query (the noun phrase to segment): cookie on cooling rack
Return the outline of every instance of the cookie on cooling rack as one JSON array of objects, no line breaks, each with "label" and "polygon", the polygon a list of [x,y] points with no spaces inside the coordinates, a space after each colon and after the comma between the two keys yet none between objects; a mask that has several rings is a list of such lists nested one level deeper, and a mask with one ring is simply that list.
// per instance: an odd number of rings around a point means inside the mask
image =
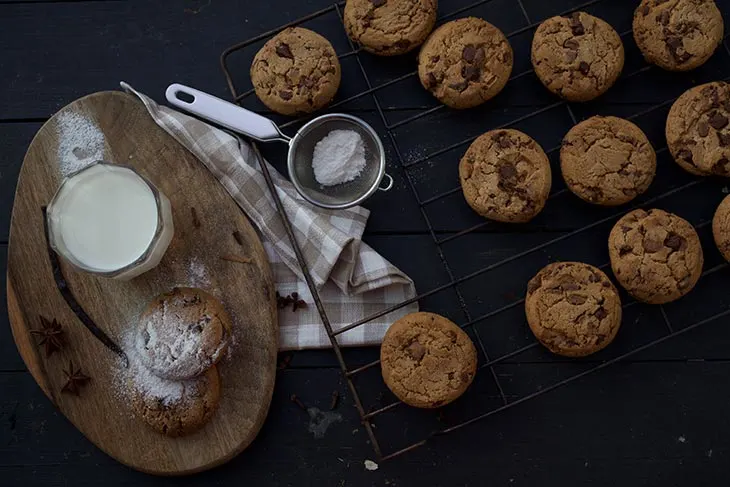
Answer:
[{"label": "cookie on cooling rack", "polygon": [[630,201],[647,190],[655,176],[656,168],[656,154],[647,138],[640,128],[627,120],[616,117],[594,116],[573,127],[563,139],[560,155],[562,175],[569,189],[580,198],[591,203],[607,206],[621,205]]},{"label": "cookie on cooling rack", "polygon": [[680,167],[695,175],[716,175],[730,177],[730,84],[723,82],[712,82],[691,88],[682,94],[672,105],[667,118],[665,130],[668,147],[674,159]]},{"label": "cookie on cooling rack", "polygon": [[525,307],[528,324],[538,341],[554,354],[570,357],[578,357],[590,355],[608,346],[614,339],[621,325],[622,309],[618,292],[607,276],[601,270],[588,264],[577,262],[557,262],[548,265],[538,272],[528,283]]},{"label": "cookie on cooling rack", "polygon": [[726,260],[730,262],[730,196],[726,196],[718,207],[713,218],[712,225],[713,237],[718,249]]},{"label": "cookie on cooling rack", "polygon": [[461,109],[473,107],[483,103],[497,95],[505,86],[511,74],[513,63],[513,51],[508,41],[500,30],[486,21],[475,17],[468,17],[448,22],[435,30],[422,46],[418,59],[418,74],[422,85],[444,104],[453,108]]},{"label": "cookie on cooling rack", "polygon": [[415,49],[423,43],[435,25],[437,13],[437,0],[347,0],[344,10],[344,24],[346,31],[351,39],[361,45],[363,49],[376,55],[389,56],[404,54]]},{"label": "cookie on cooling rack", "polygon": [[422,408],[436,408],[450,403],[463,394],[471,383],[476,373],[477,361],[476,349],[468,335],[455,324],[443,316],[426,312],[418,312],[409,314],[396,321],[388,330],[382,342],[380,355],[382,376],[387,386],[401,401],[412,406]]},{"label": "cookie on cooling rack", "polygon": [[690,223],[678,216],[659,209],[643,210],[639,209],[631,212],[620,218],[611,231],[609,237],[609,254],[612,268],[617,280],[635,299],[652,304],[661,304],[671,302],[685,295],[695,286],[701,275],[703,266],[703,251],[696,231]]},{"label": "cookie on cooling rack", "polygon": [[328,40],[313,31],[298,27],[292,27],[284,30],[268,41],[256,55],[250,70],[250,75],[256,94],[263,103],[272,110],[281,114],[290,115],[313,112],[328,105],[335,96],[341,82],[341,68],[334,49]]},{"label": "cookie on cooling rack", "polygon": [[145,309],[141,315],[137,330],[135,346],[143,364],[159,377],[175,380],[190,379],[202,373],[220,360],[227,349],[232,327],[231,319],[221,303],[214,297],[200,289],[180,287],[156,297]]},{"label": "cookie on cooling rack", "polygon": [[471,208],[479,214],[487,218],[503,222],[526,222],[532,219],[543,209],[551,189],[551,171],[549,159],[542,148],[529,136],[516,130],[506,129],[488,132],[475,139],[459,163],[459,175],[464,196]]},{"label": "cookie on cooling rack", "polygon": [[633,21],[633,32],[636,43],[647,61],[667,70],[674,71],[685,71],[697,68],[706,62],[722,42],[724,28],[722,15],[713,0],[643,0],[635,11]]},{"label": "cookie on cooling rack", "polygon": [[612,27],[603,20],[583,12],[575,12],[568,16],[558,16],[547,19],[538,27],[533,38],[531,53],[532,63],[536,74],[546,88],[557,95],[569,101],[586,101],[594,99],[607,91],[619,77],[624,65],[624,48],[620,37]]}]

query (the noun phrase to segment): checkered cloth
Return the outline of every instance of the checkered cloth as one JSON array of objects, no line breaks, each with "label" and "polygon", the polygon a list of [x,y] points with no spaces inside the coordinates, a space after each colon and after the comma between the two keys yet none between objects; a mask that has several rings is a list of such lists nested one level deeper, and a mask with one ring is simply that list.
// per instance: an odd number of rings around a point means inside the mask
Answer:
[{"label": "checkered cloth", "polygon": [[[122,88],[140,98],[155,122],[191,152],[212,172],[258,229],[273,270],[277,290],[283,297],[296,291],[309,307],[292,312],[291,308],[279,311],[280,349],[285,350],[331,347],[330,343],[302,274],[293,249],[259,166],[259,162],[251,146],[239,138],[184,114],[157,104],[125,83],[121,83]],[[269,169],[317,288],[332,326],[334,330],[415,296],[415,287],[412,280],[361,240],[370,211],[361,207],[333,211],[312,206],[299,196],[292,184],[269,165]],[[337,336],[341,346],[378,345],[389,325],[396,319],[419,308],[415,303]]]}]

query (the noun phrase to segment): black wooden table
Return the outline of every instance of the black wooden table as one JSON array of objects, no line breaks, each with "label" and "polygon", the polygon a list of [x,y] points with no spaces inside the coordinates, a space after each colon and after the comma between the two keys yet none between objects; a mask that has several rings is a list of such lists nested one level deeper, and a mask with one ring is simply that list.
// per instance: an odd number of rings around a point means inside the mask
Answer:
[{"label": "black wooden table", "polygon": [[[579,485],[725,485],[730,475],[730,424],[726,412],[730,396],[730,330],[727,319],[719,319],[639,353],[626,360],[445,437],[432,438],[427,445],[367,472],[364,459],[375,459],[331,351],[309,351],[283,355],[270,415],[258,439],[246,452],[223,467],[190,478],[158,479],[129,470],[95,448],[52,407],[26,370],[15,349],[4,311],[0,323],[0,485],[333,485]],[[329,5],[329,0],[291,1],[210,0],[151,2],[126,0],[0,0],[0,251],[5,257],[14,189],[24,153],[37,129],[58,109],[86,93],[117,88],[121,79],[162,102],[165,86],[178,81],[225,98],[230,97],[217,59],[225,47]],[[395,166],[396,184],[394,191],[376,198],[368,205],[373,211],[365,240],[413,277],[422,292],[448,280],[419,208]],[[542,233],[496,227],[470,236],[452,249],[452,263],[458,274],[537,243]],[[503,362],[496,371],[501,381],[509,385],[509,397],[521,397],[558,381],[576,364],[541,353]],[[508,32],[555,14],[576,2],[533,0],[496,0],[476,11]],[[668,308],[669,319],[680,326],[728,307],[727,286],[730,273],[724,268],[700,284],[690,301]],[[309,431],[309,416],[289,400],[294,393],[306,404],[327,409],[335,389],[343,396],[337,410],[345,417],[316,439]],[[681,193],[674,207],[705,215],[721,196],[722,183],[713,183],[707,190]],[[533,111],[556,101],[541,94],[509,95],[488,110],[497,115],[513,110]],[[375,430],[385,443],[424,437],[415,411],[398,424]],[[430,210],[438,234],[451,235],[464,227],[446,205]],[[389,117],[405,119],[423,109],[423,103],[399,104],[400,92],[383,101]],[[638,306],[627,324],[647,330],[663,324],[654,308]],[[503,283],[478,282],[463,291],[478,309]],[[471,127],[455,126],[445,117],[434,119],[432,128],[475,134],[496,124],[476,117]],[[713,67],[683,79],[700,83],[730,64],[730,51],[716,54]],[[603,246],[599,240],[571,240],[546,258],[565,258],[584,246]],[[446,298],[429,302],[428,306],[464,323],[457,307]],[[346,351],[349,365],[365,364],[377,357],[377,349]],[[360,386],[378,400],[384,388],[376,373],[362,378]],[[610,113],[636,113],[644,95],[633,93],[633,102],[609,104]],[[530,133],[539,139],[566,129],[537,123]],[[431,140],[423,140],[425,128],[404,132],[426,151]],[[637,1],[603,0],[612,9],[633,10]],[[523,319],[518,311],[496,325],[524,327]],[[684,178],[663,153],[659,169]],[[442,9],[470,5],[465,0],[441,0]],[[351,107],[365,118],[375,117],[371,105]],[[705,236],[705,251],[714,265],[719,259]],[[271,161],[281,168],[279,152],[266,150]],[[730,1],[719,1],[725,17],[730,21]],[[589,212],[573,198],[567,207]],[[488,402],[498,395],[493,391],[479,397]],[[637,58],[630,35],[623,40]],[[416,160],[424,155],[417,150],[406,156]],[[550,232],[571,232],[571,227],[554,229]],[[646,99],[655,99],[658,93],[646,93]]]}]

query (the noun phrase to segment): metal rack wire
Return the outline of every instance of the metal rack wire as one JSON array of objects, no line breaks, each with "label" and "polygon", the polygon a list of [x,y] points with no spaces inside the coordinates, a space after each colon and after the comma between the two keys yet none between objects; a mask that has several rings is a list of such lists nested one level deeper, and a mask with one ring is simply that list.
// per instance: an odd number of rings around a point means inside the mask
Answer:
[{"label": "metal rack wire", "polygon": [[[495,224],[486,220],[445,236],[437,232],[428,212],[428,207],[460,191],[459,186],[422,199],[410,170],[441,155],[468,146],[477,136],[469,137],[408,161],[399,147],[396,130],[441,111],[449,110],[442,105],[422,108],[415,115],[390,123],[378,95],[381,90],[418,75],[415,70],[374,86],[360,56],[361,50],[348,40],[350,50],[338,55],[339,59],[354,58],[367,89],[331,104],[330,110],[369,96],[385,130],[410,191],[417,204],[449,281],[399,304],[380,311],[336,330],[332,329],[325,310],[312,281],[281,203],[276,195],[266,165],[261,166],[294,247],[305,277],[364,426],[377,455],[382,460],[390,459],[425,444],[432,437],[449,433],[535,398],[720,318],[730,316],[730,308],[678,329],[674,327],[664,307],[659,307],[665,330],[662,335],[645,343],[632,346],[628,351],[594,364],[586,369],[519,397],[508,398],[495,367],[538,346],[536,341],[496,357],[490,357],[486,345],[474,326],[523,305],[525,299],[518,299],[478,316],[473,315],[460,289],[460,285],[561,242],[616,220],[626,212],[639,207],[646,207],[694,187],[707,184],[707,180],[695,178],[684,184],[674,187],[631,208],[620,208],[588,224],[561,234],[529,248],[457,277],[444,251],[445,244]],[[424,432],[422,439],[391,452],[384,452],[371,424],[373,419],[400,406],[401,402],[395,401],[372,410],[365,410],[354,378],[379,364],[377,360],[355,368],[347,365],[337,340],[338,336],[409,304],[437,294],[447,290],[454,290],[466,321],[459,326],[474,330],[475,340],[484,359],[479,372],[489,374],[496,388],[501,403],[450,426]],[[343,3],[337,3],[290,23],[230,47],[223,52],[220,60],[233,100],[239,104],[253,94],[253,88],[240,93],[229,67],[228,56],[271,37],[287,27],[300,25],[335,13],[341,24]],[[484,130],[509,127],[563,106],[574,125],[578,120],[570,104],[560,99],[495,127],[485,127]],[[526,25],[506,35],[510,38],[531,31],[540,24],[531,20],[521,0],[514,3],[524,17]],[[448,13],[438,20],[448,20],[494,0],[480,0]],[[672,97],[625,118],[632,120],[669,106],[674,101]],[[617,83],[626,83],[636,76],[655,68],[646,65],[623,75]],[[607,0],[592,0],[575,5],[561,15],[588,8]],[[727,268],[727,263],[720,263],[704,271],[704,278]],[[511,76],[510,82],[532,74],[532,69]],[[568,192],[566,188],[550,194],[551,200]],[[560,147],[553,147],[545,152],[554,157]],[[632,33],[628,31],[620,34],[625,43]],[[284,127],[302,122],[305,118],[284,123]],[[723,43],[726,53],[730,55],[730,48],[726,37]],[[704,221],[695,226],[699,229],[707,227],[710,222]],[[623,309],[636,305],[636,301],[626,301]],[[658,155],[667,152],[667,147],[656,150]],[[601,268],[608,268],[610,264],[604,263]]]}]

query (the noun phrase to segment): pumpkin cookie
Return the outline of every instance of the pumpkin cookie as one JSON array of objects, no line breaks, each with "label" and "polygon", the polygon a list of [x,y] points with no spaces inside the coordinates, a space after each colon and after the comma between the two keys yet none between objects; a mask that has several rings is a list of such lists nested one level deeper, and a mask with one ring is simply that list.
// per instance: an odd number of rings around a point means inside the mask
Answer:
[{"label": "pumpkin cookie", "polygon": [[508,129],[490,131],[477,138],[471,145],[461,160],[459,166],[459,175],[464,196],[470,207],[484,217],[503,222],[527,222],[537,215],[545,205],[551,186],[551,171],[549,159],[542,148],[529,136],[516,130]]},{"label": "pumpkin cookie", "polygon": [[230,317],[218,300],[200,289],[188,288],[174,288],[173,290],[157,297],[146,307],[141,316],[137,331],[135,346],[143,364],[159,377],[175,380],[189,379],[200,374],[219,361],[227,347],[232,325]]},{"label": "pumpkin cookie", "polygon": [[386,333],[381,346],[381,369],[384,381],[389,388],[401,401],[412,406],[422,408],[435,408],[448,404],[463,394],[471,383],[476,373],[477,361],[476,349],[467,334],[451,321],[439,315],[425,312],[418,312],[406,315],[394,323]]},{"label": "pumpkin cookie", "polygon": [[187,435],[203,427],[210,419],[217,408],[221,397],[220,376],[214,365],[202,375],[186,381],[172,381],[159,378],[148,372],[135,374],[137,380],[130,383],[131,391],[131,405],[133,414],[158,432],[173,437]]},{"label": "pumpkin cookie", "polygon": [[474,107],[494,97],[503,89],[511,74],[513,63],[513,55],[511,46],[502,32],[491,24],[479,18],[470,17],[452,21],[440,26],[425,42],[419,54],[418,74],[422,85],[444,104],[459,109]]},{"label": "pumpkin cookie", "polygon": [[435,25],[437,13],[437,0],[347,0],[344,10],[344,26],[350,38],[362,46],[365,50],[377,55],[390,56],[403,54],[415,49],[425,40]]},{"label": "pumpkin cookie", "polygon": [[333,47],[324,37],[308,29],[294,27],[286,29],[268,41],[256,55],[250,70],[251,79],[257,96],[271,110],[286,115],[293,115],[301,113],[310,113],[322,108],[331,102],[339,88],[341,77],[341,68]]},{"label": "pumpkin cookie", "polygon": [[678,98],[672,106],[667,117],[665,132],[669,149],[676,162],[687,171],[696,175],[711,175],[730,176],[730,85],[724,82],[712,82],[689,89]]},{"label": "pumpkin cookie", "polygon": [[730,262],[730,196],[726,196],[718,207],[714,215],[712,223],[713,236],[718,249],[726,260]]},{"label": "pumpkin cookie", "polygon": [[531,330],[539,342],[555,354],[570,357],[579,357],[592,354],[604,348],[613,341],[620,327],[622,312],[620,299],[616,288],[602,271],[590,265],[577,262],[560,262],[547,265],[529,281],[525,303],[526,317]]},{"label": "pumpkin cookie", "polygon": [[656,169],[656,154],[647,138],[640,128],[627,120],[615,117],[594,116],[573,127],[563,139],[560,155],[562,174],[569,189],[583,200],[600,205],[613,206],[626,203],[647,190],[655,175]]},{"label": "pumpkin cookie", "polygon": [[689,292],[699,280],[703,265],[703,253],[698,235],[690,223],[676,215],[657,209],[647,210],[635,210],[622,217],[613,228],[609,237],[609,254],[613,271],[620,284],[636,299],[651,304],[661,304],[676,300]]},{"label": "pumpkin cookie", "polygon": [[697,68],[706,62],[721,43],[723,38],[723,17],[713,0],[643,0],[634,13],[633,24],[634,37],[639,48],[647,61],[667,70],[674,71],[685,71]]},{"label": "pumpkin cookie", "polygon": [[576,12],[567,16],[558,16],[547,19],[537,28],[532,43],[531,58],[535,73],[548,90],[569,101],[586,101],[591,100],[606,92],[617,80],[623,68],[624,62],[624,48],[620,37],[610,25],[601,19],[582,12]]}]

